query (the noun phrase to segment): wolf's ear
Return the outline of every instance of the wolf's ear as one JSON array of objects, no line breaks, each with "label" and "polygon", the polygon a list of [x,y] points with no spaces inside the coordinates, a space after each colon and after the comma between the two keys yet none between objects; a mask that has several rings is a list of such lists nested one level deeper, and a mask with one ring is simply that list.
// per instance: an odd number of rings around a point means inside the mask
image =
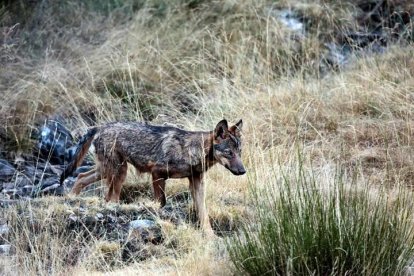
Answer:
[{"label": "wolf's ear", "polygon": [[214,131],[214,135],[215,139],[219,138],[220,137],[221,139],[225,139],[227,135],[228,129],[228,124],[226,120],[224,119],[217,124],[217,125]]},{"label": "wolf's ear", "polygon": [[241,136],[241,132],[243,124],[242,119],[240,119],[236,124],[230,127],[229,132],[230,132],[236,136],[236,137],[240,137]]}]

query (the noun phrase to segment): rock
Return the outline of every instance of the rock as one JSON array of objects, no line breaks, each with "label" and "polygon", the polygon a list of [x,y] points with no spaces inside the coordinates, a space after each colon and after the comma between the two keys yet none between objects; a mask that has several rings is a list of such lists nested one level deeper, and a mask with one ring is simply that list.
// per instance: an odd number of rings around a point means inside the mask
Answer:
[{"label": "rock", "polygon": [[302,23],[300,19],[292,10],[288,9],[281,9],[283,10],[276,9],[273,5],[272,7],[268,7],[265,9],[265,13],[272,17],[276,18],[279,22],[283,24],[286,28],[293,32],[302,33],[304,33],[305,29],[303,22]]},{"label": "rock", "polygon": [[123,243],[122,252],[122,260],[126,263],[139,261],[143,261],[147,259],[152,258],[155,256],[159,256],[165,253],[165,249],[166,248],[154,245],[149,245],[144,243],[138,238],[132,238]]},{"label": "rock", "polygon": [[42,162],[39,160],[37,160],[36,167],[38,170],[42,171],[43,174],[50,175],[60,175],[60,173],[62,170],[61,165],[51,165],[48,161]]},{"label": "rock", "polygon": [[104,219],[104,215],[102,213],[98,213],[95,215],[95,219],[98,221],[102,221]]},{"label": "rock", "polygon": [[52,176],[54,177],[49,177],[41,180],[41,182],[33,188],[31,196],[34,197],[41,195],[57,195],[61,196],[66,194],[68,192],[65,190],[65,186],[60,184],[59,179],[57,176]]},{"label": "rock", "polygon": [[138,229],[138,230],[142,229],[146,229],[151,228],[156,226],[156,223],[154,221],[145,219],[141,219],[143,220],[136,220],[129,222],[129,225],[130,229]]},{"label": "rock", "polygon": [[7,256],[11,255],[11,245],[0,245],[0,255]]},{"label": "rock", "polygon": [[20,189],[14,188],[12,189],[3,189],[2,193],[6,194],[8,195],[10,199],[18,199],[22,197],[23,195],[22,191]]},{"label": "rock", "polygon": [[[49,176],[56,175],[60,175],[68,164],[72,161],[77,148],[74,144],[72,135],[59,120],[47,120],[38,132],[38,137],[37,150],[39,158],[46,161],[36,163],[36,168],[42,170],[42,173]],[[89,158],[85,158],[82,165],[92,165],[94,164]],[[82,167],[77,170],[76,175],[83,171],[89,170],[89,167],[82,168]],[[26,175],[34,175],[34,172],[27,172]]]},{"label": "rock", "polygon": [[118,217],[115,216],[111,214],[108,214],[106,219],[108,219],[106,220],[110,223],[117,223],[118,221]]},{"label": "rock", "polygon": [[73,214],[70,214],[69,216],[69,220],[73,222],[75,222],[79,221],[80,218],[77,216]]},{"label": "rock", "polygon": [[69,163],[72,160],[75,154],[77,148],[76,145],[70,147],[65,150],[65,161],[66,159]]},{"label": "rock", "polygon": [[64,186],[66,192],[70,192],[70,191],[74,185],[74,184],[76,180],[76,178],[74,177],[69,177],[65,179],[62,185]]},{"label": "rock", "polygon": [[67,194],[67,192],[65,189],[64,185],[62,185],[59,183],[55,183],[51,185],[43,188],[42,188],[39,193],[44,195],[48,195],[63,196]]},{"label": "rock", "polygon": [[0,195],[0,207],[4,208],[12,205],[15,204],[19,203],[19,200],[11,199],[3,199],[2,195],[1,197]]},{"label": "rock", "polygon": [[15,157],[14,162],[15,166],[20,166],[25,163],[26,160],[25,159],[21,154],[19,154]]},{"label": "rock", "polygon": [[0,207],[7,207],[11,205],[15,204],[19,202],[19,200],[12,199],[11,200],[9,195],[5,193],[0,193]]},{"label": "rock", "polygon": [[62,169],[60,165],[53,166],[48,162],[41,159],[34,159],[27,156],[27,161],[19,162],[17,166],[18,171],[21,173],[20,176],[26,176],[27,179],[37,184],[40,182],[38,181],[54,176],[59,176]]},{"label": "rock", "polygon": [[52,177],[50,177],[42,180],[40,184],[40,190],[43,190],[51,186],[60,185],[60,182],[58,177],[56,176]]},{"label": "rock", "polygon": [[280,22],[288,28],[293,31],[298,32],[304,32],[304,25],[296,16],[291,10],[283,10],[279,12],[277,16]]},{"label": "rock", "polygon": [[14,182],[6,182],[8,183],[3,183],[2,186],[3,186],[3,190],[8,190],[16,188],[16,186]]},{"label": "rock", "polygon": [[10,231],[10,229],[6,223],[2,224],[0,224],[0,245],[2,244],[8,239],[8,235]]},{"label": "rock", "polygon": [[7,224],[1,224],[0,227],[0,236],[4,237],[4,236],[8,234],[10,229],[9,228]]},{"label": "rock", "polygon": [[43,172],[39,170],[39,172],[34,166],[25,164],[23,165],[21,165],[21,173],[22,173],[28,177],[32,179],[33,179],[37,176],[38,177],[40,177],[42,173]]},{"label": "rock", "polygon": [[35,188],[35,186],[31,185],[27,185],[23,187],[22,186],[22,190],[21,188],[23,194],[26,196],[30,196],[33,192]]},{"label": "rock", "polygon": [[344,48],[335,43],[331,42],[330,43],[326,43],[325,45],[329,51],[328,52],[323,58],[326,63],[331,66],[335,68],[344,66],[348,60],[347,54],[348,55],[349,55],[347,51],[344,50]]},{"label": "rock", "polygon": [[142,219],[140,220],[136,220],[129,222],[130,233],[130,237],[133,237],[138,238],[144,241],[145,242],[150,242],[154,244],[158,244],[162,242],[162,235],[160,226],[158,224],[151,220],[146,219]]},{"label": "rock", "polygon": [[16,187],[20,187],[31,186],[33,184],[31,180],[26,176],[22,175],[18,175],[15,180],[14,182]]},{"label": "rock", "polygon": [[56,175],[60,176],[62,174],[64,170],[64,166],[60,165],[50,165],[50,168],[52,172]]},{"label": "rock", "polygon": [[58,183],[48,186],[47,187],[42,189],[41,191],[42,193],[49,192],[49,193],[58,188],[59,186],[60,188],[60,184]]},{"label": "rock", "polygon": [[59,185],[57,188],[56,187],[52,193],[53,195],[58,196],[63,196],[67,194],[67,191],[66,191],[64,186],[63,185]]},{"label": "rock", "polygon": [[90,225],[96,225],[97,220],[95,216],[87,214],[87,215],[82,218],[82,222],[86,225],[92,226]]},{"label": "rock", "polygon": [[38,148],[40,157],[45,160],[49,160],[53,164],[58,164],[62,165],[71,161],[66,158],[71,157],[66,154],[66,148],[73,146],[73,138],[71,134],[59,121],[55,120],[47,120],[44,125],[40,129],[40,134],[38,138],[38,142],[37,147]]},{"label": "rock", "polygon": [[7,161],[3,159],[0,159],[0,181],[2,182],[6,181],[10,181],[16,173],[16,169]]}]

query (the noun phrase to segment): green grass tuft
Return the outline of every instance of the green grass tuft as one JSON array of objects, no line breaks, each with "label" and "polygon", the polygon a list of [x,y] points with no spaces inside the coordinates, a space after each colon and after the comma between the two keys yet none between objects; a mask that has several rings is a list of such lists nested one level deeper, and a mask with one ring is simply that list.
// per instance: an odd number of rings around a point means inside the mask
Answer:
[{"label": "green grass tuft", "polygon": [[240,234],[228,239],[227,246],[231,260],[239,272],[246,272],[251,275],[400,275],[410,263],[414,250],[412,219],[413,207],[407,196],[399,192],[396,198],[392,199],[386,191],[380,191],[373,194],[373,188],[358,187],[354,184],[346,185],[343,177],[339,175],[329,187],[322,187],[312,175],[307,175],[300,167],[296,173],[290,173],[265,189],[252,188],[257,222],[246,224]]}]

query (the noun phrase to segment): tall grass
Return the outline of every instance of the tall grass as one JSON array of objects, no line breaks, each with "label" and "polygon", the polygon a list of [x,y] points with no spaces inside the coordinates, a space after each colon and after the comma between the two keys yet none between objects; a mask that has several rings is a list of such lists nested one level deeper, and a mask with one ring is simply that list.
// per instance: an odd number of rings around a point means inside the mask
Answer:
[{"label": "tall grass", "polygon": [[[326,63],[329,53],[326,43],[335,41],[344,34],[363,30],[358,17],[363,14],[355,1],[327,1],[289,0],[275,1],[135,0],[9,1],[0,7],[0,104],[0,154],[13,160],[16,156],[7,153],[32,153],[36,130],[47,118],[58,116],[76,137],[89,126],[117,120],[143,120],[158,124],[174,123],[190,130],[212,129],[222,117],[232,121],[242,118],[245,125],[243,131],[243,158],[250,178],[230,176],[229,172],[219,166],[206,173],[208,210],[214,227],[222,231],[239,229],[239,222],[256,212],[257,226],[245,227],[238,237],[229,240],[231,257],[240,271],[259,274],[392,274],[402,270],[412,247],[409,213],[413,210],[406,197],[391,199],[387,190],[377,192],[381,187],[414,186],[414,148],[412,143],[414,131],[414,45],[397,44],[378,54],[352,54],[346,67],[335,71]],[[3,212],[11,229],[8,241],[17,253],[8,259],[11,274],[51,274],[55,271],[95,270],[103,262],[104,274],[126,264],[119,259],[118,251],[124,248],[110,242],[68,234],[67,226],[73,205],[44,197],[45,204],[34,207],[33,218],[40,221],[40,233],[14,205]],[[128,263],[129,275],[159,275],[160,269],[174,274],[229,274],[230,265],[225,251],[210,246],[190,224],[176,225],[165,218],[170,232],[161,248],[168,255],[155,254],[145,262]],[[287,170],[282,174],[273,172],[296,158],[292,152],[295,143],[304,143],[303,158],[313,161],[316,166]],[[292,10],[305,26],[305,34],[292,31],[278,19],[279,9]],[[328,167],[335,162],[341,163],[348,171],[343,175],[330,174],[320,180],[317,169]],[[187,180],[175,181],[167,186],[167,194],[172,195],[188,189]],[[153,204],[150,187],[139,187],[133,173],[126,182],[139,191],[146,190],[143,198]],[[244,200],[249,183],[256,187],[253,205],[247,205]],[[279,156],[281,165],[271,161],[272,156]],[[356,186],[367,181],[374,185]],[[361,178],[349,179],[356,173]]]},{"label": "tall grass", "polygon": [[389,192],[375,190],[367,185],[357,187],[355,179],[347,181],[343,175],[338,173],[336,178],[331,179],[330,185],[320,185],[313,175],[308,173],[299,165],[295,173],[288,173],[265,189],[252,188],[257,223],[246,224],[240,234],[229,239],[227,245],[230,257],[238,271],[254,275],[400,275],[411,261],[414,251],[414,243],[412,219],[413,207],[407,195],[398,190],[396,197],[391,197]]}]

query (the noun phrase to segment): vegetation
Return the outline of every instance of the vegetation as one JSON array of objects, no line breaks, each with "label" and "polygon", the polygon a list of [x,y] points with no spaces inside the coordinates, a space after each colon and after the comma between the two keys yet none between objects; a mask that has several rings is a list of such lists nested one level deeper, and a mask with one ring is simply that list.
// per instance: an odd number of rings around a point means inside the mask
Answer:
[{"label": "vegetation", "polygon": [[[257,1],[131,0],[77,1],[4,1],[0,7],[0,157],[11,160],[25,154],[31,154],[37,136],[36,129],[48,118],[58,118],[76,135],[85,132],[87,126],[115,120],[144,120],[160,124],[166,122],[179,125],[191,130],[212,129],[223,117],[233,122],[243,118],[243,159],[248,176],[236,177],[220,166],[206,173],[207,203],[213,228],[227,240],[227,251],[220,238],[203,237],[193,225],[186,201],[187,180],[171,180],[167,185],[167,194],[172,207],[185,213],[186,219],[179,223],[163,214],[148,195],[148,179],[130,172],[127,181],[128,190],[136,186],[137,197],[115,206],[106,206],[101,197],[91,197],[86,194],[80,199],[46,197],[3,209],[0,215],[12,228],[7,241],[19,257],[0,257],[0,274],[58,274],[63,271],[75,274],[105,273],[148,274],[203,274],[226,275],[240,271],[252,274],[397,274],[405,270],[413,253],[411,189],[414,183],[414,57],[412,16],[414,8],[410,1],[311,1],[303,0]],[[165,238],[161,245],[152,244],[126,261],[121,255],[126,245],[104,233],[98,239],[89,226],[73,231],[67,222],[84,208],[89,212],[106,214],[106,209],[129,209],[148,208],[159,221]],[[281,20],[281,16],[298,19],[304,28],[294,30]]]},{"label": "vegetation", "polygon": [[271,182],[267,188],[259,189],[254,186],[255,223],[245,224],[240,235],[231,237],[227,242],[230,256],[239,272],[246,272],[250,275],[401,275],[411,263],[414,251],[414,230],[412,226],[413,201],[399,190],[391,196],[385,191],[368,185],[358,186],[352,180],[346,185],[341,175],[320,184],[318,180],[304,172],[300,166],[297,171],[289,172],[278,178],[276,188]]}]

